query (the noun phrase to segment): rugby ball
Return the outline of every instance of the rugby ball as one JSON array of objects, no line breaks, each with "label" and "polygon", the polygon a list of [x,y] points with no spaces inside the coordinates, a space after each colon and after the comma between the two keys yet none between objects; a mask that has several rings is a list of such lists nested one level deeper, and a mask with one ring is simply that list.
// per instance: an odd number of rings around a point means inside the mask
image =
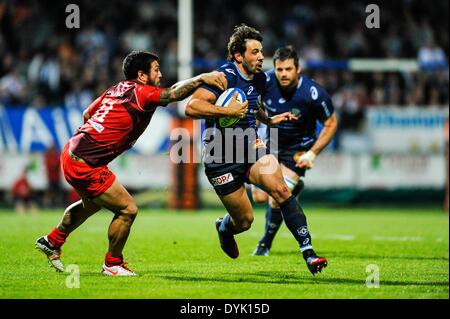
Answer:
[{"label": "rugby ball", "polygon": [[[238,96],[237,99],[238,102],[242,103],[246,101],[246,96],[244,92],[240,89],[238,88],[229,88],[222,93],[217,100],[215,104],[223,107],[227,107],[232,99],[235,92],[238,92]],[[219,118],[219,125],[224,128],[231,126],[239,120],[239,118],[227,117],[223,117]]]}]

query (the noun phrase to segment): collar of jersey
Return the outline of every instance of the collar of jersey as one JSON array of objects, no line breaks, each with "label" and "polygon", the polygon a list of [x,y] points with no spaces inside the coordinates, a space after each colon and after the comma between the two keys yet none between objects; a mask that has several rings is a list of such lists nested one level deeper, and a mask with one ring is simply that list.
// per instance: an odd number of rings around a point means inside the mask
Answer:
[{"label": "collar of jersey", "polygon": [[235,66],[237,71],[242,78],[247,81],[251,81],[253,78],[253,76],[249,77],[245,76],[241,71],[236,63],[237,62],[233,62],[233,63]]}]

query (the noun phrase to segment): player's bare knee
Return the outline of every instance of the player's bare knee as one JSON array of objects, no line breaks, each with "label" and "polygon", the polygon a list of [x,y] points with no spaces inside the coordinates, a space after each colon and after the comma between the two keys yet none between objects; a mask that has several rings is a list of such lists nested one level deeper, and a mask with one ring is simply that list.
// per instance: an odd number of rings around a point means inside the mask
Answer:
[{"label": "player's bare knee", "polygon": [[138,208],[134,201],[133,201],[129,203],[125,209],[121,210],[122,215],[131,222],[133,222],[136,217],[138,212]]},{"label": "player's bare knee", "polygon": [[275,187],[273,191],[273,194],[271,194],[275,201],[278,203],[282,202],[286,200],[291,196],[291,192],[287,186],[287,185],[283,183],[276,186]]}]

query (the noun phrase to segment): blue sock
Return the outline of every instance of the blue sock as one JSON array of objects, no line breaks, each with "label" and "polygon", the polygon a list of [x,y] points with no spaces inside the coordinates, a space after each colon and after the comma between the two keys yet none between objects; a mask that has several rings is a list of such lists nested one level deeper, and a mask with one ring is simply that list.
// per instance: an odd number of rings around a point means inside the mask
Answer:
[{"label": "blue sock", "polygon": [[294,236],[299,244],[300,250],[302,253],[306,250],[312,249],[312,244],[311,237],[308,230],[306,217],[303,211],[295,197],[291,195],[291,197],[281,204],[280,205],[281,212],[286,225],[291,232]]},{"label": "blue sock", "polygon": [[231,216],[227,213],[224,217],[219,227],[219,232],[224,236],[232,236],[239,233],[241,232],[237,232],[233,227],[231,223]]},{"label": "blue sock", "polygon": [[281,212],[279,208],[273,208],[269,206],[266,210],[266,216],[265,232],[263,236],[259,242],[260,244],[264,244],[265,246],[270,248],[272,244],[274,238],[283,221],[283,216],[282,218]]}]

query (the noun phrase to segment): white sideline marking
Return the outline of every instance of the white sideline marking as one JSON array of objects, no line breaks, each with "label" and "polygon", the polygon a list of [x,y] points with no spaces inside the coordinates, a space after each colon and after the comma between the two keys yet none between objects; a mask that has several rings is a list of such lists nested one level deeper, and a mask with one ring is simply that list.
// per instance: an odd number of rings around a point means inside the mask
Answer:
[{"label": "white sideline marking", "polygon": [[347,241],[351,241],[356,239],[356,236],[352,235],[340,234],[320,234],[318,235],[314,235],[314,238],[323,238],[340,240]]},{"label": "white sideline marking", "polygon": [[418,236],[415,237],[411,236],[391,236],[387,237],[383,236],[373,236],[371,239],[375,241],[397,241],[395,242],[404,241],[424,241],[425,239],[425,238]]}]

